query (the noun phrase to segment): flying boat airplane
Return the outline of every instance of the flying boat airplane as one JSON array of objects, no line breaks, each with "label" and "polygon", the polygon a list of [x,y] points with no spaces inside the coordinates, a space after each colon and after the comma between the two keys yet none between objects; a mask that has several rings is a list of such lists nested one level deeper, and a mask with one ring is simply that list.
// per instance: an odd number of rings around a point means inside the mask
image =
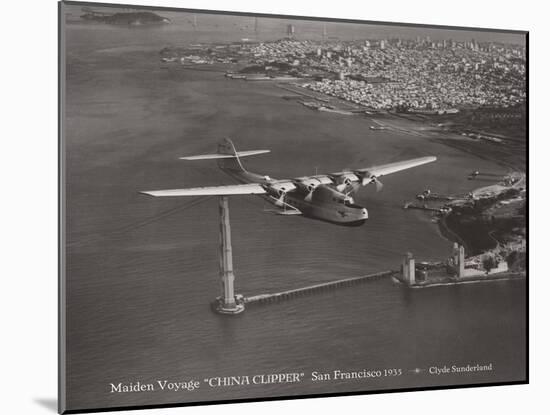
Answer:
[{"label": "flying boat airplane", "polygon": [[365,207],[355,204],[352,196],[363,186],[374,184],[378,192],[382,187],[379,177],[435,161],[436,157],[431,156],[396,162],[368,168],[349,170],[334,173],[300,177],[289,179],[277,179],[247,171],[241,163],[241,158],[270,152],[270,150],[259,150],[237,151],[230,139],[226,138],[219,143],[217,153],[185,157],[181,157],[182,160],[197,160],[216,159],[220,169],[241,184],[191,188],[145,191],[139,192],[148,195],[158,197],[251,195],[260,195],[276,207],[273,212],[280,215],[299,215],[340,225],[349,226],[362,225],[368,218],[368,212]]}]

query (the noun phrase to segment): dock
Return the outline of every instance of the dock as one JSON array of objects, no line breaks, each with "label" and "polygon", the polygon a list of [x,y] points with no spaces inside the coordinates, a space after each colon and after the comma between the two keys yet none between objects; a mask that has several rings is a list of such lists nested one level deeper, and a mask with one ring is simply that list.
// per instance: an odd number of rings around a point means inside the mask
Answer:
[{"label": "dock", "polygon": [[420,200],[424,200],[429,201],[427,200],[440,201],[451,201],[467,197],[467,195],[451,196],[438,194],[436,193],[431,193],[427,194],[420,194],[415,197]]},{"label": "dock", "polygon": [[275,293],[261,294],[252,296],[244,297],[244,302],[246,305],[253,304],[259,304],[276,302],[291,299],[302,296],[321,292],[335,290],[333,289],[348,287],[385,278],[389,278],[397,274],[398,271],[389,270],[387,271],[362,276],[343,279],[322,283],[312,285],[295,289]]},{"label": "dock", "polygon": [[405,209],[415,209],[429,211],[441,213],[443,209],[439,208],[435,208],[424,205],[415,204],[411,202],[407,202],[403,207]]}]

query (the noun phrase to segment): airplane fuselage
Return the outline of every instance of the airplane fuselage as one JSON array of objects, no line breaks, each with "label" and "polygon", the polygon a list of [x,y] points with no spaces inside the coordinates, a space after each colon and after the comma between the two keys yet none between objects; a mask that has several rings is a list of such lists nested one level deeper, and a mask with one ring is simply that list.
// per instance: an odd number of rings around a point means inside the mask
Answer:
[{"label": "airplane fuselage", "polygon": [[[315,187],[314,191],[310,193],[306,186],[302,186],[298,183],[297,188],[290,193],[285,194],[284,200],[280,198],[280,194],[267,194],[261,196],[267,201],[276,206],[284,212],[293,208],[299,210],[303,216],[336,224],[346,226],[361,226],[368,218],[368,212],[366,208],[355,204],[352,198],[340,192],[331,185],[325,184],[319,184]],[[291,180],[278,180],[262,175],[246,171],[220,166],[221,170],[240,183],[257,183],[263,185],[271,185],[282,184],[291,182]]]},{"label": "airplane fuselage", "polygon": [[[350,226],[359,226],[365,223],[368,218],[368,213],[366,208],[334,197],[333,190],[327,185],[320,185],[315,191],[314,195],[310,203],[299,196],[307,197],[307,192],[302,193],[298,192],[286,197],[288,204],[293,206],[300,210],[304,216],[341,225]],[[321,193],[326,193],[323,198],[318,197]]]}]

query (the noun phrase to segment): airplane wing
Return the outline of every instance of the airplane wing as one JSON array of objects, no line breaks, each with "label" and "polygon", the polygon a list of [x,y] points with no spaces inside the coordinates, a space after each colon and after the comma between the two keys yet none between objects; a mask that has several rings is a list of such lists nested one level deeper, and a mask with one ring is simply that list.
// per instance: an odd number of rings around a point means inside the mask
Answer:
[{"label": "airplane wing", "polygon": [[254,183],[247,184],[227,185],[222,186],[200,187],[195,188],[177,189],[146,191],[141,191],[140,193],[152,196],[159,197],[193,196],[239,195],[254,194],[265,194],[266,190],[261,185]]},{"label": "airplane wing", "polygon": [[386,164],[378,166],[374,166],[369,168],[359,169],[356,171],[363,173],[367,173],[371,176],[379,177],[407,169],[422,165],[428,163],[433,162],[437,160],[437,158],[432,156],[424,157],[403,161]]}]

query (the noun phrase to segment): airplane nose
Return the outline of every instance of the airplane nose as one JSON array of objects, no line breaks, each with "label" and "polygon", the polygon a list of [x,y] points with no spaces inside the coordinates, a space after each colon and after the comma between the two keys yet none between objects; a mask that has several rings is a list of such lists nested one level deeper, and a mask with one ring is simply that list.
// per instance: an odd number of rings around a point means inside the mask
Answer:
[{"label": "airplane nose", "polygon": [[367,209],[363,208],[362,213],[365,219],[369,218],[368,217],[368,213]]}]

